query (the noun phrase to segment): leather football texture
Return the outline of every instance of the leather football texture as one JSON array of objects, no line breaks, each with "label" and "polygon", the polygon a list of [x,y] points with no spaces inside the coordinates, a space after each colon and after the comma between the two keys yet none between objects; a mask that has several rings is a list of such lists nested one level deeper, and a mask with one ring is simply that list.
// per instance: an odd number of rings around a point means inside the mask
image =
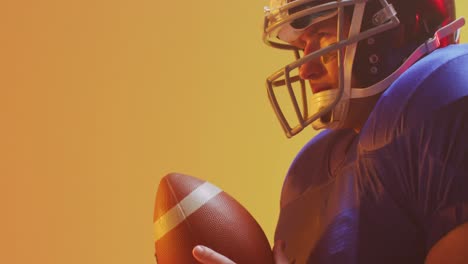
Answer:
[{"label": "leather football texture", "polygon": [[204,245],[224,255],[239,264],[274,264],[271,248],[265,234],[257,222],[243,206],[229,195],[210,183],[191,176],[176,173],[172,173],[167,175],[161,180],[157,191],[154,214],[155,242],[155,255],[158,264],[184,264],[199,263],[192,255],[193,248],[197,245]]}]

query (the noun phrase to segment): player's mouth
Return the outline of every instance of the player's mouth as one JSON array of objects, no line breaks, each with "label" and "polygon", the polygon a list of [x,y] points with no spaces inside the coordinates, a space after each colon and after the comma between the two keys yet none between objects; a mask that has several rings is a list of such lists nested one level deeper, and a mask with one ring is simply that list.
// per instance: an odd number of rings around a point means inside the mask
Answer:
[{"label": "player's mouth", "polygon": [[331,85],[327,84],[310,84],[311,88],[312,88],[312,92],[315,94],[325,90],[331,90],[333,87]]}]

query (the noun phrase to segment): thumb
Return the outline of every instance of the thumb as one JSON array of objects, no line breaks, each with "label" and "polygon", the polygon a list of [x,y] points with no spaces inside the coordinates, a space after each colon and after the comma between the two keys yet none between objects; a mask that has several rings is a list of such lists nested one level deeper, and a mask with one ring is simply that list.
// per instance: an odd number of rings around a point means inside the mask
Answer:
[{"label": "thumb", "polygon": [[209,248],[204,246],[198,245],[193,249],[192,254],[196,260],[197,260],[201,263],[206,264],[235,264],[233,261]]},{"label": "thumb", "polygon": [[289,261],[285,253],[286,244],[285,241],[281,240],[279,240],[275,242],[273,249],[273,253],[275,261],[275,264],[288,264],[289,262]]}]

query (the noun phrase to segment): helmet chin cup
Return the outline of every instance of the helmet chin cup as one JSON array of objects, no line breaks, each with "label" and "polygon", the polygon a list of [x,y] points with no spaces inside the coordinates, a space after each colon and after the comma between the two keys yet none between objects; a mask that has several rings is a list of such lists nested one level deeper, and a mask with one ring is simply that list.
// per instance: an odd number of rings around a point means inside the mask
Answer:
[{"label": "helmet chin cup", "polygon": [[345,98],[343,94],[341,99],[337,98],[340,96],[340,89],[333,89],[320,92],[316,94],[312,95],[310,103],[310,112],[314,113],[318,113],[318,118],[317,118],[311,122],[313,129],[317,130],[325,128],[337,129],[342,127],[346,118],[348,110],[349,104],[349,98]]}]

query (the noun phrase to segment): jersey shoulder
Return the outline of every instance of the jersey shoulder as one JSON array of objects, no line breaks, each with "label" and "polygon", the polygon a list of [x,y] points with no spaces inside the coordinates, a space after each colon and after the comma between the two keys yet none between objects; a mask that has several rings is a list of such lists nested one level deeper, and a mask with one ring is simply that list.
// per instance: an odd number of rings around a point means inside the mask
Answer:
[{"label": "jersey shoulder", "polygon": [[385,91],[377,103],[362,130],[359,144],[361,149],[369,151],[384,146],[409,129],[416,128],[423,122],[431,119],[435,113],[468,95],[468,75],[466,71],[468,64],[468,44],[458,44],[439,49],[423,58],[412,66]]},{"label": "jersey shoulder", "polygon": [[281,199],[281,206],[285,205],[300,196],[307,190],[311,188],[319,187],[328,182],[332,178],[334,169],[345,159],[347,149],[357,134],[353,130],[325,130],[319,133],[304,146],[294,159],[289,169],[283,184]]}]

